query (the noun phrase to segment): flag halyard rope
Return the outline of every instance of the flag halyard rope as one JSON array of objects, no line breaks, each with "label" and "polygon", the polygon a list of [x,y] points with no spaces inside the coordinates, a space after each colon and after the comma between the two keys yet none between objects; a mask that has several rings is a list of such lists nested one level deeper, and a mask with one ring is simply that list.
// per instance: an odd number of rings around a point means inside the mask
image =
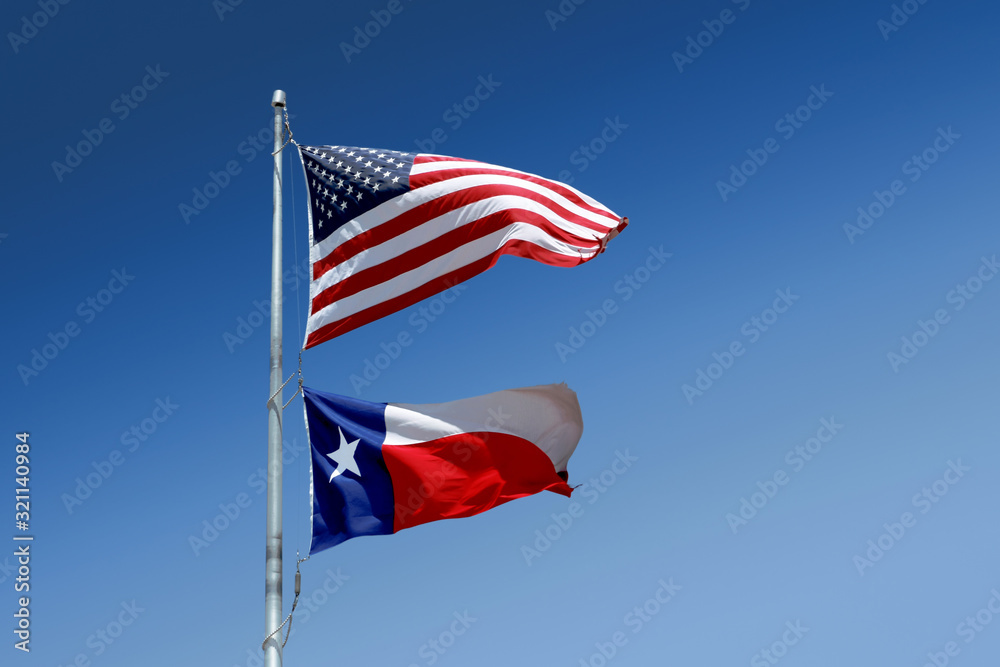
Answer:
[{"label": "flag halyard rope", "polygon": [[281,147],[277,150],[272,152],[272,156],[273,156],[282,151],[285,147],[291,141],[295,143],[292,138],[292,134],[289,123],[288,118],[288,113],[287,106],[283,108],[284,114],[284,126],[288,133],[288,135]]},{"label": "flag halyard rope", "polygon": [[[302,366],[301,349],[299,353],[297,376],[298,374],[298,387],[296,391],[282,407],[282,411],[287,408],[294,398],[301,393],[303,385],[303,379],[301,370]],[[290,380],[297,374],[293,374],[294,375],[288,379]]]},{"label": "flag halyard rope", "polygon": [[276,397],[280,395],[284,388],[291,380],[297,376],[299,378],[297,390],[283,406],[282,411],[286,408],[295,397],[297,395],[302,391],[303,382],[301,368],[302,362],[300,350],[298,361],[298,367],[297,371],[292,373],[289,377],[268,400],[266,404],[269,407]]}]

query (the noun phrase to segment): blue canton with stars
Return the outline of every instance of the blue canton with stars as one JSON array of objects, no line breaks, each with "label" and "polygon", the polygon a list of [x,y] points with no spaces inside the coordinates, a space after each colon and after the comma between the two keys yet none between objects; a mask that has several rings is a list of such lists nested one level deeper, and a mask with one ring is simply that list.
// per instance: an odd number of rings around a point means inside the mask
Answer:
[{"label": "blue canton with stars", "polygon": [[299,146],[306,171],[312,212],[312,231],[314,244],[322,241],[347,222],[385,202],[409,191],[409,174],[415,156],[409,153],[389,150],[339,146]]}]

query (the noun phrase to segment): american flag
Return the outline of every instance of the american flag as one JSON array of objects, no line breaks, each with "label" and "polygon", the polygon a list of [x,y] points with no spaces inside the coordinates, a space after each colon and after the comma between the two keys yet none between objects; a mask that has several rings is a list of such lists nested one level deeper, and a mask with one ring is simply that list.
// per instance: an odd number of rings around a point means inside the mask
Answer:
[{"label": "american flag", "polygon": [[304,348],[311,347],[407,307],[491,268],[503,254],[519,256],[558,266],[575,266],[595,257],[628,222],[588,196],[564,184],[511,169],[465,159],[360,147],[298,146],[308,184],[310,224],[310,307]]}]

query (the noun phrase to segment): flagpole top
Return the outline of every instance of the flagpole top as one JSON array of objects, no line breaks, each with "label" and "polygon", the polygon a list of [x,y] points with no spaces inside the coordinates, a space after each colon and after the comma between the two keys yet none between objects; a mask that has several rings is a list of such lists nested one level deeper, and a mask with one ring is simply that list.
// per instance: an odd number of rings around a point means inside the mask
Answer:
[{"label": "flagpole top", "polygon": [[284,90],[275,90],[273,94],[272,99],[271,106],[278,108],[284,108],[286,105],[286,96]]}]

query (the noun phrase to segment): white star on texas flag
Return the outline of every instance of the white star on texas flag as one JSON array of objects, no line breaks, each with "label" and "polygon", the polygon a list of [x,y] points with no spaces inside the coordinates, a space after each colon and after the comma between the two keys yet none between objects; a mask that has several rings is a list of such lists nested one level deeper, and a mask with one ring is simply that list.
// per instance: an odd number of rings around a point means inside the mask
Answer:
[{"label": "white star on texas flag", "polygon": [[355,460],[355,454],[360,438],[352,442],[348,443],[342,430],[338,428],[340,439],[340,446],[336,452],[325,454],[338,465],[330,477],[330,482],[338,475],[343,473],[345,469],[360,477],[361,475],[360,471]]}]

